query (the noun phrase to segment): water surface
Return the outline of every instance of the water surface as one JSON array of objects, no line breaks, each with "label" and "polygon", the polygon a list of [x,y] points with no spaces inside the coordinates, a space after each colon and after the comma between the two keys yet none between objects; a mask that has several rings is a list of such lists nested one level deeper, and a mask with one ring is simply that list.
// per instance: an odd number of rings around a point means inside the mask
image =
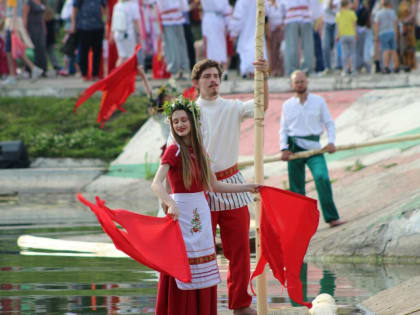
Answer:
[{"label": "water surface", "polygon": [[[21,229],[17,228],[0,230],[0,313],[5,315],[14,314],[153,314],[157,288],[158,274],[128,258],[110,258],[59,256],[34,256],[22,255],[16,244],[17,237],[22,234],[29,234],[56,238],[77,234],[101,233],[97,227],[78,227],[63,229]],[[304,286],[304,297],[308,302],[320,293],[328,293],[334,296],[339,305],[354,306],[380,291],[396,285],[420,273],[420,265],[366,265],[344,264],[324,265],[304,264],[301,276]],[[282,308],[291,304],[286,292],[272,276],[267,268],[267,291],[269,308]],[[227,260],[219,255],[218,260],[223,282],[218,288],[218,310],[227,310],[227,289],[226,284]],[[252,267],[256,266],[255,256],[252,256]],[[253,303],[257,303],[254,296]]]}]

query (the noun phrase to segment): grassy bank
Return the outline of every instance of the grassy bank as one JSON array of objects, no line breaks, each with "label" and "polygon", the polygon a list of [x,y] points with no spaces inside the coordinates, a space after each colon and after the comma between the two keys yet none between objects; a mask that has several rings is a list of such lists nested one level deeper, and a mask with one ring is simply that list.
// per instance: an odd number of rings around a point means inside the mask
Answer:
[{"label": "grassy bank", "polygon": [[76,115],[73,110],[76,98],[36,97],[0,97],[0,141],[23,140],[31,158],[43,157],[99,158],[110,161],[120,153],[127,142],[148,118],[146,107],[147,98],[138,96],[131,96],[124,105],[125,113],[117,110],[102,130],[96,120],[100,102],[98,97],[90,99],[79,108]]}]

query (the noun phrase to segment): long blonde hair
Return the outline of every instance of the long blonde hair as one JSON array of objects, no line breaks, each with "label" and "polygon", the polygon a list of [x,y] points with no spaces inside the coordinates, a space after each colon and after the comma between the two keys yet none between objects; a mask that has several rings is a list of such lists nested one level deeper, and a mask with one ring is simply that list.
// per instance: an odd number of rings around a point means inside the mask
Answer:
[{"label": "long blonde hair", "polygon": [[[210,170],[208,157],[202,143],[202,137],[198,121],[199,117],[193,117],[191,110],[180,108],[172,111],[169,117],[170,124],[173,137],[180,147],[182,166],[183,180],[184,186],[188,189],[190,189],[194,176],[196,177],[198,182],[202,184],[204,189],[209,190],[210,186]],[[195,167],[188,147],[185,143],[182,137],[176,134],[172,121],[172,114],[178,110],[184,110],[186,113],[190,123],[191,129],[189,136],[190,136],[193,153],[195,157],[197,168]]]}]

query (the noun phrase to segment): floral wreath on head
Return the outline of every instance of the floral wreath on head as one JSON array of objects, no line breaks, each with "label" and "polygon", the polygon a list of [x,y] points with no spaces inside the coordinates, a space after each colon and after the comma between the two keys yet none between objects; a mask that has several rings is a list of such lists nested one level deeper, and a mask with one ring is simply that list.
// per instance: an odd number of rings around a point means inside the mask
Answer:
[{"label": "floral wreath on head", "polygon": [[191,112],[195,118],[200,118],[200,109],[196,103],[196,102],[184,97],[181,95],[171,102],[165,102],[164,106],[164,111],[165,115],[169,117],[174,111],[179,110],[183,110]]},{"label": "floral wreath on head", "polygon": [[196,123],[198,122],[200,118],[200,109],[195,101],[189,99],[184,97],[181,95],[171,102],[165,102],[164,107],[163,105],[164,113],[167,117],[171,116],[174,111],[178,110],[182,110],[187,111],[191,113],[193,117],[195,126],[197,127],[200,125]]}]

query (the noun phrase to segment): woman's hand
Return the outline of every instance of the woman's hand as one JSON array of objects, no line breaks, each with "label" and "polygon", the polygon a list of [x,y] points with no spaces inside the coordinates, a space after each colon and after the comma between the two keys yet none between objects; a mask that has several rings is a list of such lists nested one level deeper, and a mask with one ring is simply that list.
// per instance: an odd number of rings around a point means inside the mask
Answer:
[{"label": "woman's hand", "polygon": [[178,218],[179,214],[179,210],[177,205],[175,204],[177,203],[172,203],[174,204],[169,205],[167,213],[168,216],[172,217],[172,218],[175,222]]},{"label": "woman's hand", "polygon": [[253,193],[258,193],[259,191],[259,189],[261,185],[257,184],[248,184],[249,188],[248,192]]}]

